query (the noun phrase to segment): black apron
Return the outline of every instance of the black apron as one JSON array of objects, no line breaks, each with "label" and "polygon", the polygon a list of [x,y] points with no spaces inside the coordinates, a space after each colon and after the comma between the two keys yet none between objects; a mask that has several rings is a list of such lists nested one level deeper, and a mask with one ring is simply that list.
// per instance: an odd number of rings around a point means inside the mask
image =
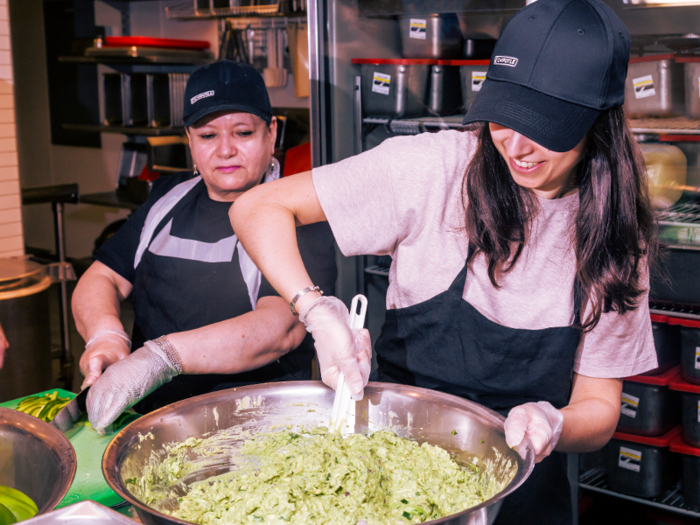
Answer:
[{"label": "black apron", "polygon": [[[131,296],[136,320],[132,336],[132,351],[140,348],[145,341],[175,332],[191,330],[240,316],[252,310],[238,260],[239,250],[235,250],[231,261],[213,263],[156,255],[148,249],[143,253],[136,275]],[[140,413],[146,413],[180,400],[214,391],[259,383],[311,379],[312,371],[311,364],[314,354],[313,344],[309,335],[299,348],[260,368],[237,374],[219,374],[179,375],[138,402],[133,409]],[[193,190],[183,197],[155,230],[154,238],[169,219],[197,198],[197,192]],[[238,295],[240,299],[234,300],[233,295]]]},{"label": "black apron", "polygon": [[[379,380],[418,386],[457,395],[507,415],[509,409],[527,402],[548,401],[559,410],[568,404],[572,388],[574,359],[581,335],[579,323],[580,296],[577,283],[574,288],[575,319],[573,325],[535,330],[509,328],[489,320],[463,298],[469,261],[474,251],[470,245],[467,262],[446,291],[424,302],[405,308],[388,310],[382,332],[376,344]],[[536,466],[531,475],[520,488],[504,500],[495,525],[567,525],[573,520],[565,456],[555,452]]]}]

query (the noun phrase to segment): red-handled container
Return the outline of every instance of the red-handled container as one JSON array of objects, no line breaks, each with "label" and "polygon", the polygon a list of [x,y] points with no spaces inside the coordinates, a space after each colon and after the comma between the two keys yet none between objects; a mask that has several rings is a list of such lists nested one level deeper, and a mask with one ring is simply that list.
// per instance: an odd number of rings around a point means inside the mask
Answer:
[{"label": "red-handled container", "polygon": [[680,367],[676,366],[662,374],[655,376],[639,375],[625,378],[621,396],[620,417],[616,431],[643,436],[660,436],[679,424],[681,420],[679,394],[669,389],[670,382],[678,376]]},{"label": "red-handled container", "polygon": [[696,384],[700,384],[700,321],[692,319],[669,317],[668,325],[679,327],[680,337],[680,349],[681,371],[682,377],[685,381]]},{"label": "red-handled container", "polygon": [[669,324],[670,317],[665,315],[651,314],[652,330],[658,365],[655,369],[648,371],[643,375],[659,375],[680,363],[680,327],[675,325]]},{"label": "red-handled container", "polygon": [[700,508],[700,448],[693,447],[689,445],[683,440],[682,436],[677,436],[670,444],[669,448],[672,453],[681,454],[682,462],[682,479],[684,502],[687,506],[698,509]]},{"label": "red-handled container", "polygon": [[639,436],[616,432],[609,444],[607,460],[610,487],[614,490],[622,493],[640,497],[658,497],[674,482],[680,477],[680,458],[669,450],[670,443],[681,433],[680,427],[675,427],[666,434],[657,438]]},{"label": "red-handled container", "polygon": [[681,408],[683,435],[684,440],[689,444],[693,446],[700,447],[700,385],[689,383],[683,380],[680,375],[671,381],[669,388],[680,393],[681,399]]}]

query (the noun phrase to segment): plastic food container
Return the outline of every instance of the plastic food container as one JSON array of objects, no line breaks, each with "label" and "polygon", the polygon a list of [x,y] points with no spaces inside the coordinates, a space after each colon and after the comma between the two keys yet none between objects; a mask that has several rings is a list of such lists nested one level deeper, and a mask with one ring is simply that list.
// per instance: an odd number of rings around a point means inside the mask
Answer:
[{"label": "plastic food container", "polygon": [[458,67],[451,64],[458,61],[442,60],[431,68],[430,86],[428,96],[428,112],[432,115],[444,116],[453,115],[460,112],[463,106],[463,96],[460,84],[460,71]]},{"label": "plastic food container", "polygon": [[681,398],[682,425],[683,437],[686,443],[696,447],[700,447],[700,385],[696,385],[685,381],[679,376],[672,380],[669,386],[672,390],[680,392]]},{"label": "plastic food container", "polygon": [[625,88],[625,100],[624,109],[628,117],[663,117],[683,115],[685,107],[684,81],[683,64],[676,63],[673,54],[665,54],[643,57],[638,57],[630,59]]},{"label": "plastic food container", "polygon": [[674,145],[652,144],[640,144],[644,157],[654,206],[659,209],[664,209],[669,207],[681,198],[683,190],[674,188],[686,185],[687,169],[687,158],[681,149]]},{"label": "plastic food container", "polygon": [[423,59],[353,59],[351,63],[360,65],[362,80],[362,100],[363,112],[368,115],[396,118],[419,117],[425,112],[427,91],[430,67],[437,64],[437,60]]},{"label": "plastic food container", "polygon": [[679,395],[669,389],[669,383],[679,374],[679,367],[675,367],[658,376],[647,376],[641,375],[625,378],[621,396],[620,417],[616,431],[643,436],[661,436],[680,423],[680,412]]},{"label": "plastic food container", "polygon": [[669,317],[669,325],[680,326],[681,362],[681,376],[684,381],[695,384],[700,384],[700,321],[688,319]]},{"label": "plastic food container", "polygon": [[670,452],[669,445],[681,432],[680,427],[675,427],[663,436],[654,438],[633,435],[616,432],[609,444],[607,458],[609,482],[612,489],[622,493],[640,497],[658,497],[675,481],[680,477],[680,457]]},{"label": "plastic food container", "polygon": [[684,502],[687,506],[697,509],[700,509],[700,448],[692,447],[684,442],[682,436],[677,436],[670,444],[669,448],[671,452],[681,454],[682,462],[682,479]]},{"label": "plastic food container", "polygon": [[651,314],[652,330],[658,365],[658,367],[643,374],[641,374],[646,376],[662,374],[680,363],[680,326],[669,324],[669,317],[664,315]]},{"label": "plastic food container", "polygon": [[430,58],[437,59],[458,58],[462,50],[462,36],[458,18],[453,12],[446,14],[416,15],[403,15],[399,17],[399,22],[402,47],[402,53],[405,58]]},{"label": "plastic food container", "polygon": [[685,113],[688,118],[696,119],[700,118],[700,57],[683,57],[675,59],[676,63],[682,64],[684,71],[685,109]]},{"label": "plastic food container", "polygon": [[466,112],[476,97],[482,85],[486,78],[486,75],[490,62],[489,60],[446,60],[438,62],[443,66],[459,67],[459,72],[461,91],[462,106]]}]

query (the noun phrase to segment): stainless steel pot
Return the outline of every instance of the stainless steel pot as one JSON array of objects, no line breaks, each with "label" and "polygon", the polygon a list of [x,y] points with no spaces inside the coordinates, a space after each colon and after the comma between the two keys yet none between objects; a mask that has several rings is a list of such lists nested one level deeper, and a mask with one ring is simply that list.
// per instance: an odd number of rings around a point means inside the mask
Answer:
[{"label": "stainless steel pot", "polygon": [[50,511],[60,502],[69,490],[76,472],[77,462],[75,451],[69,441],[59,430],[37,418],[11,409],[0,408],[0,485],[9,486],[22,492],[36,502],[40,514]]},{"label": "stainless steel pot", "polygon": [[[318,381],[300,381],[256,385],[206,394],[175,403],[146,415],[124,428],[109,444],[103,457],[103,471],[106,481],[115,492],[136,507],[140,519],[147,524],[187,524],[147,506],[133,496],[126,487],[125,480],[139,475],[153,453],[164,452],[163,445],[211,433],[234,426],[240,426],[248,430],[263,431],[282,425],[328,425],[335,392]],[[457,461],[463,464],[469,463],[476,458],[480,465],[492,460],[498,467],[491,470],[496,479],[507,480],[516,471],[513,478],[500,493],[480,505],[458,514],[429,522],[459,525],[485,523],[486,510],[519,487],[529,475],[534,465],[534,453],[529,445],[524,460],[505,443],[502,416],[482,406],[455,396],[421,388],[385,383],[368,383],[363,401],[357,403],[347,419],[343,433],[362,433],[388,428],[405,437],[441,446],[451,452]],[[191,476],[201,480],[208,476]]]}]

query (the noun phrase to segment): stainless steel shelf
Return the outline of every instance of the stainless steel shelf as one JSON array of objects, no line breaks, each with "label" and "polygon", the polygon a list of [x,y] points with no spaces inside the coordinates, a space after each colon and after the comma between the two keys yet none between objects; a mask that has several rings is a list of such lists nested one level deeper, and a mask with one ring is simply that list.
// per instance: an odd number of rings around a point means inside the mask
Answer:
[{"label": "stainless steel shelf", "polygon": [[376,275],[386,277],[388,278],[389,274],[389,269],[382,266],[374,265],[365,268],[365,273],[372,275]]},{"label": "stainless steel shelf", "polygon": [[620,493],[612,490],[608,482],[607,473],[601,469],[596,468],[583,473],[580,477],[579,487],[585,489],[658,508],[692,517],[700,517],[700,512],[697,511],[685,505],[682,491],[680,485],[680,481],[677,482],[661,496],[657,498],[641,498]]},{"label": "stainless steel shelf", "polygon": [[184,134],[184,128],[179,128],[163,127],[159,128],[144,126],[109,126],[99,125],[77,124],[63,124],[62,127],[67,130],[123,134],[149,136],[156,136],[179,135]]},{"label": "stainless steel shelf", "polygon": [[62,63],[73,63],[129,65],[157,65],[162,64],[185,65],[193,65],[206,64],[213,61],[213,57],[189,58],[170,56],[135,57],[121,56],[106,56],[102,57],[92,56],[63,56],[58,58],[58,61]]},{"label": "stainless steel shelf", "polygon": [[673,117],[671,118],[652,118],[630,119],[629,123],[633,133],[661,134],[678,135],[700,135],[700,119],[689,119],[685,117]]},{"label": "stainless steel shelf", "polygon": [[[165,8],[167,18],[177,20],[197,20],[236,17],[282,17],[286,14],[280,12],[281,2],[277,2],[267,5],[237,6],[226,8],[200,9],[195,9],[192,2],[187,2],[189,3],[179,6]],[[301,12],[294,12],[292,16],[299,16],[305,13]]]}]

